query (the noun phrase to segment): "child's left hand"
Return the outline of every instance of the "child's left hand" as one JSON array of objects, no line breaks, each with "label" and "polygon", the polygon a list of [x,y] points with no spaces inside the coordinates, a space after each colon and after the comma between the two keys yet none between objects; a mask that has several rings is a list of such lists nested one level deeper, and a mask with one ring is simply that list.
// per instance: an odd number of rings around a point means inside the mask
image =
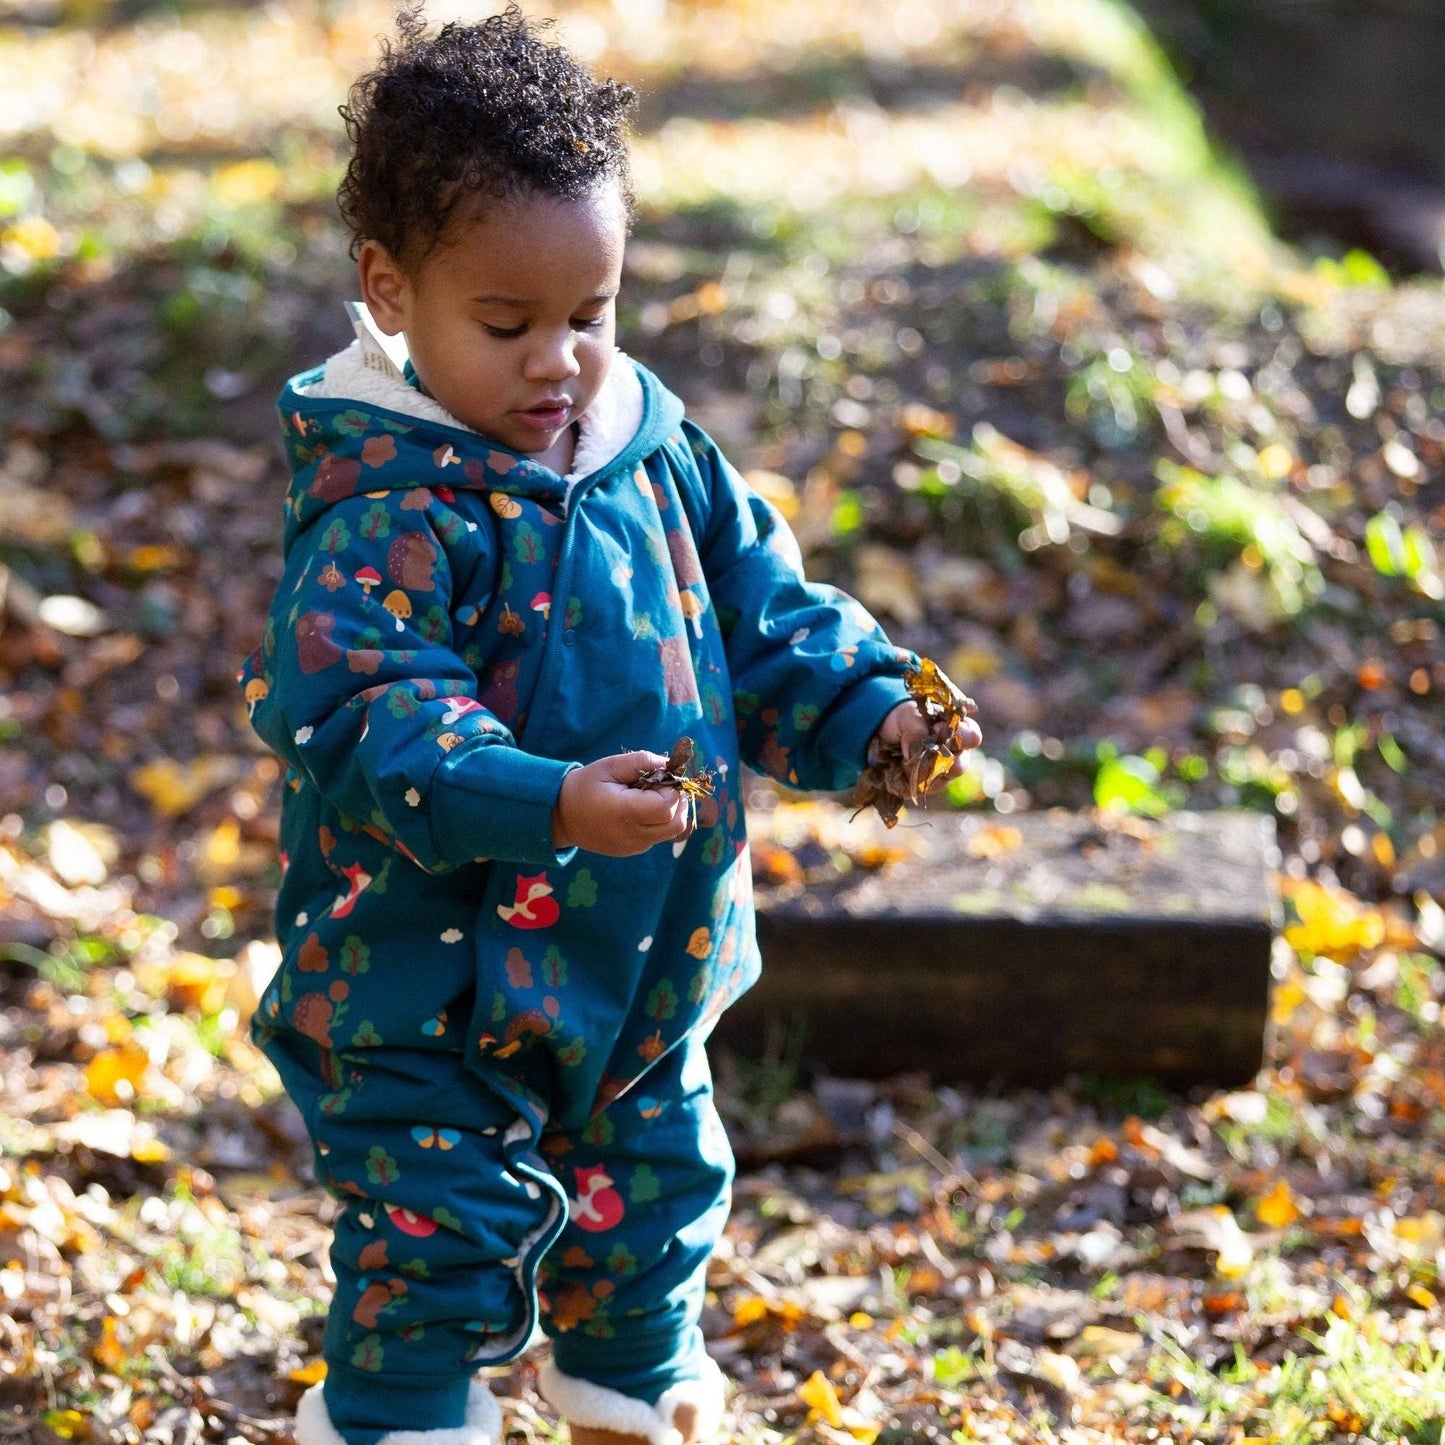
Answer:
[{"label": "child's left hand", "polygon": [[[914,701],[905,700],[894,707],[877,729],[875,737],[881,745],[894,744],[901,747],[905,761],[911,760],[917,750],[933,737],[932,728]],[[957,751],[961,753],[979,746],[982,740],[981,729],[972,718],[964,717],[955,731]],[[932,779],[925,788],[926,793],[937,791],[964,771],[964,759],[958,755],[947,771]]]}]

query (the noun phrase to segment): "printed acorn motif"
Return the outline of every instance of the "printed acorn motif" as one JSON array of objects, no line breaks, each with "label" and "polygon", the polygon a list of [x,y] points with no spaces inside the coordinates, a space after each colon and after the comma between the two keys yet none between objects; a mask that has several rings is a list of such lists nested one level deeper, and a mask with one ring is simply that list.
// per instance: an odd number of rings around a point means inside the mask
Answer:
[{"label": "printed acorn motif", "polygon": [[625,1205],[604,1165],[578,1169],[576,1175],[578,1194],[576,1198],[569,1201],[569,1217],[579,1228],[592,1232],[600,1232],[612,1229],[624,1219]]},{"label": "printed acorn motif", "polygon": [[308,495],[326,503],[334,503],[354,495],[361,472],[361,462],[353,458],[342,458],[329,453],[321,459],[312,482],[308,489]]},{"label": "printed acorn motif", "polygon": [[539,929],[553,925],[560,916],[560,906],[553,895],[554,891],[544,872],[535,875],[518,877],[516,881],[516,893],[513,905],[498,905],[497,912],[501,918],[515,927],[525,929]]},{"label": "printed acorn motif", "polygon": [[434,585],[434,569],[438,555],[436,549],[424,535],[418,532],[406,532],[395,538],[388,549],[386,568],[388,577],[399,587],[410,592],[424,592],[432,590]]},{"label": "printed acorn motif", "polygon": [[336,663],[343,655],[343,650],[332,640],[331,633],[335,623],[334,615],[326,612],[308,612],[297,620],[295,628],[298,663],[305,675],[313,675]]}]

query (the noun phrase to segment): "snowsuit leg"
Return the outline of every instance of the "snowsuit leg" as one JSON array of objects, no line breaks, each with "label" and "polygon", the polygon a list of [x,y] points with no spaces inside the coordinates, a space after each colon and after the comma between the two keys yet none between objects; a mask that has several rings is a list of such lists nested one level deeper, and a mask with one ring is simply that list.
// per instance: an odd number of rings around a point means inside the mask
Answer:
[{"label": "snowsuit leg", "polygon": [[316,1154],[318,1178],[342,1204],[329,1255],[337,1282],[323,1340],[326,1405],[348,1445],[371,1445],[384,1431],[457,1428],[464,1422],[471,1378],[479,1367],[514,1357],[524,1347],[536,1321],[535,1269],[565,1216],[566,1200],[535,1148],[537,1128],[465,1066],[460,1052],[382,1048],[333,1053],[288,1030],[272,1035],[266,1049],[306,1120]]},{"label": "snowsuit leg", "polygon": [[[694,1031],[669,1052],[628,1091],[580,1130],[544,1134],[541,1150],[571,1200],[569,1221],[544,1260],[541,1273],[543,1328],[552,1340],[555,1369],[574,1381],[586,1381],[651,1405],[680,1382],[712,1378],[698,1322],[704,1297],[706,1265],[728,1217],[733,1169],[731,1150],[716,1110],[702,1031]],[[567,1415],[567,1400],[543,1376],[544,1392]]]}]

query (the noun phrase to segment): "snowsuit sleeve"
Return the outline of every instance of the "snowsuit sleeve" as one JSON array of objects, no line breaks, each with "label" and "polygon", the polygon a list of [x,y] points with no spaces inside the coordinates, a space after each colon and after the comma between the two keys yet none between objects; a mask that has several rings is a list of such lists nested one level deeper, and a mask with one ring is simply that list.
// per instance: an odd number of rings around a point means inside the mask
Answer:
[{"label": "snowsuit sleeve", "polygon": [[333,504],[295,539],[267,621],[265,638],[242,672],[254,728],[274,751],[343,814],[382,837],[428,871],[441,871],[481,859],[565,863],[573,850],[558,853],[552,845],[551,814],[564,775],[575,765],[520,750],[510,729],[479,700],[477,675],[458,649],[459,623],[452,604],[464,580],[469,603],[484,611],[496,563],[484,543],[439,503],[409,511],[392,492],[382,521],[373,500],[357,496]]},{"label": "snowsuit sleeve", "polygon": [[916,654],[894,646],[864,607],[838,588],[807,581],[796,541],[779,511],[754,492],[701,429],[683,424],[705,489],[705,518],[699,540],[702,567],[725,642],[743,762],[795,787],[832,792],[852,787],[865,766],[868,742],[889,711],[909,695],[901,677],[907,668],[918,666]]}]

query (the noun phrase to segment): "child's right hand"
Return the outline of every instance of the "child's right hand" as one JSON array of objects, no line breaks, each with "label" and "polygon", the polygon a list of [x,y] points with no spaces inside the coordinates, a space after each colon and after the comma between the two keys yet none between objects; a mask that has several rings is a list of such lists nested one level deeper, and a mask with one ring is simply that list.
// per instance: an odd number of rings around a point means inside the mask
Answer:
[{"label": "child's right hand", "polygon": [[634,786],[640,771],[664,767],[669,760],[665,755],[643,750],[609,756],[566,773],[552,815],[553,844],[559,851],[573,846],[610,857],[636,856],[658,843],[684,838],[693,828],[693,817],[688,798],[674,788],[639,789]]}]

